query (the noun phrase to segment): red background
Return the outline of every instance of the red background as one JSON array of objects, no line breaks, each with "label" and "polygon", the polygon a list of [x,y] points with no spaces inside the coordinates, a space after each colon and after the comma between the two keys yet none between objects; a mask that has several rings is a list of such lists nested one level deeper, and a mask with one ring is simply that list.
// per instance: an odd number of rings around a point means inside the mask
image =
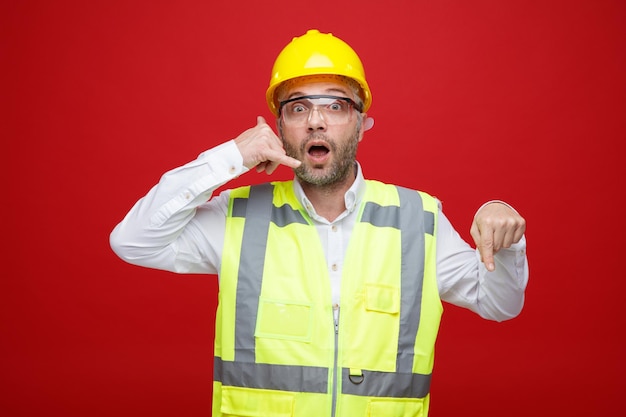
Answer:
[{"label": "red background", "polygon": [[[337,2],[185,1],[4,1],[0,7],[2,70],[2,257],[0,319],[0,416],[210,416],[213,321],[217,286],[214,276],[183,276],[131,266],[116,258],[107,244],[110,231],[136,200],[158,181],[161,174],[253,125],[258,114],[270,117],[263,98],[274,57],[291,38],[313,28],[332,32],[353,45],[364,62],[374,99],[370,114],[377,121],[358,152],[367,176],[428,191],[440,198],[450,219],[466,239],[474,211],[485,199],[500,198],[511,202],[526,218],[531,277],[524,312],[514,320],[500,324],[487,322],[464,310],[447,305],[438,345],[432,391],[432,416],[604,416],[622,405],[625,367],[623,342],[625,274],[621,259],[625,224],[622,197],[625,176],[623,143],[626,138],[626,7],[624,1],[592,0],[474,0]],[[264,174],[246,173],[236,184],[266,181]],[[283,168],[275,178],[289,178],[289,171]]]}]

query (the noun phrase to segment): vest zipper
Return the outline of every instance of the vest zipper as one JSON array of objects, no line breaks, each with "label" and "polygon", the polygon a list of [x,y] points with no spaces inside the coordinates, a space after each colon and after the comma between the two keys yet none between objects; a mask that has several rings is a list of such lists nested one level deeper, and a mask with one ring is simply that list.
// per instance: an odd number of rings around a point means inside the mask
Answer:
[{"label": "vest zipper", "polygon": [[333,306],[334,328],[335,332],[334,339],[335,346],[334,351],[333,380],[332,403],[331,417],[336,417],[336,413],[338,390],[338,380],[339,382],[338,373],[338,342],[339,320],[339,306]]}]

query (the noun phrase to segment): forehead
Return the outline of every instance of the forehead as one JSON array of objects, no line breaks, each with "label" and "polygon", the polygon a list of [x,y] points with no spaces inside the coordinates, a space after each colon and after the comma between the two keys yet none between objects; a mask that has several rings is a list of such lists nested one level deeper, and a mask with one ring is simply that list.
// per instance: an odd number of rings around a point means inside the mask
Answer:
[{"label": "forehead", "polygon": [[348,84],[339,77],[333,76],[315,76],[313,77],[303,77],[291,80],[287,82],[282,86],[279,100],[284,100],[302,95],[326,94],[343,96],[352,98],[352,91]]}]

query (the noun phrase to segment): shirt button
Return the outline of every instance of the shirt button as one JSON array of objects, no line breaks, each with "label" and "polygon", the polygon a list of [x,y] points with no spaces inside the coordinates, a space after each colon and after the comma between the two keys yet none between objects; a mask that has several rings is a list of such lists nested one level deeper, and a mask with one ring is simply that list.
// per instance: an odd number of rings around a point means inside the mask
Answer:
[{"label": "shirt button", "polygon": [[236,167],[232,166],[229,169],[229,173],[231,174],[235,174],[236,172]]},{"label": "shirt button", "polygon": [[332,265],[331,268],[333,271],[337,271],[338,267],[336,263]]},{"label": "shirt button", "polygon": [[332,225],[331,228],[332,231],[335,232],[337,231],[337,227],[336,225]]}]

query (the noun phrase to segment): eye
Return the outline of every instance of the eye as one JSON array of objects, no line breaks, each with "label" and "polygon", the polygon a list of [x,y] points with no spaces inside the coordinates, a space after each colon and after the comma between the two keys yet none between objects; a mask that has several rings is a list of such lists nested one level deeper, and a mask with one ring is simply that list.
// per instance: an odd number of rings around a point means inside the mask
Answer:
[{"label": "eye", "polygon": [[308,109],[303,103],[299,102],[293,102],[295,103],[290,103],[290,105],[289,109],[290,113],[299,113],[306,112]]},{"label": "eye", "polygon": [[346,104],[342,101],[337,100],[327,106],[327,108],[329,111],[336,112],[340,112],[344,110],[346,105],[344,105]]}]

